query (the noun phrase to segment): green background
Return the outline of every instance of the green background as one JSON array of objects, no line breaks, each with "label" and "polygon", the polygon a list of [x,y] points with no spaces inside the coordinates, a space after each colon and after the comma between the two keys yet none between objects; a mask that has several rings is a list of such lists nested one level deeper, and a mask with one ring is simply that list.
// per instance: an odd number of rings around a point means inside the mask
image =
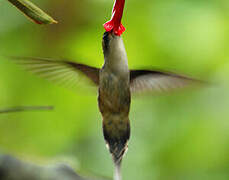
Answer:
[{"label": "green background", "polygon": [[[124,180],[140,179],[165,180],[229,180],[229,47],[229,0],[223,0],[127,0],[123,19],[123,23],[127,30],[123,35],[124,41],[128,55],[130,68],[155,67],[176,72],[212,82],[212,86],[205,88],[198,88],[157,96],[138,96],[133,98],[130,112],[131,128],[131,136],[128,153],[124,159],[122,171]],[[112,178],[113,168],[111,158],[105,146],[102,134],[102,121],[97,105],[97,96],[96,91],[92,90],[80,82],[75,92],[49,82],[24,71],[19,67],[7,60],[6,56],[12,55],[60,58],[66,58],[97,67],[101,67],[103,63],[103,57],[101,45],[103,30],[102,24],[110,18],[113,1],[109,0],[78,0],[70,1],[54,0],[36,0],[36,4],[60,22],[56,25],[37,25],[28,20],[14,7],[8,1],[0,0],[0,108],[21,105],[55,105],[55,110],[51,112],[31,112],[0,115],[0,149],[2,153],[12,154],[22,159],[37,163],[46,164],[58,162],[66,162],[84,175],[96,174]]]}]

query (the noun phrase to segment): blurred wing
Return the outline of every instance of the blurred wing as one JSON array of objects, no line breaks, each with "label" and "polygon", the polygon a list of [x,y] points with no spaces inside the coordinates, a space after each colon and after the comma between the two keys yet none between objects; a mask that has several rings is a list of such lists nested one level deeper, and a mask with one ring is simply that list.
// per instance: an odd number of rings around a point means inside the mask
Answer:
[{"label": "blurred wing", "polygon": [[18,64],[24,66],[26,70],[27,70],[51,81],[54,81],[60,84],[70,87],[72,87],[76,85],[78,81],[79,77],[80,74],[84,74],[89,79],[96,85],[98,86],[99,82],[99,69],[82,64],[77,63],[75,62],[67,61],[55,60],[43,58],[39,58],[19,57],[13,57],[12,59]]},{"label": "blurred wing", "polygon": [[158,93],[163,92],[167,92],[172,91],[176,89],[183,88],[189,85],[194,84],[202,84],[203,82],[196,80],[183,76],[178,75],[171,73],[162,72],[158,71],[142,70],[131,70],[130,73],[130,85],[131,91],[132,93],[153,92]]}]

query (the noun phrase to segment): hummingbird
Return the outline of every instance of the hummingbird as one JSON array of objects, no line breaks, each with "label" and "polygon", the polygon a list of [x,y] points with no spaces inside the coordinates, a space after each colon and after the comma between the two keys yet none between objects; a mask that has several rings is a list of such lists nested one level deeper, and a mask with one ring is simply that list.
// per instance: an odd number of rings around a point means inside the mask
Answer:
[{"label": "hummingbird", "polygon": [[121,23],[122,14],[125,0],[116,0],[113,8],[111,20],[104,24],[105,31],[102,38],[102,46],[104,58],[104,64],[101,69],[73,61],[65,60],[58,60],[43,58],[18,57],[14,58],[18,64],[22,64],[29,70],[48,79],[65,82],[77,83],[77,78],[79,74],[85,75],[98,89],[98,106],[102,116],[102,126],[104,138],[115,165],[115,180],[121,180],[120,170],[122,159],[128,148],[128,143],[130,136],[130,125],[129,114],[132,94],[147,92],[166,92],[203,82],[198,80],[174,73],[159,70],[145,69],[137,69],[133,70],[129,69],[127,55],[121,34],[126,30]]},{"label": "hummingbird", "polygon": [[201,84],[203,81],[191,78],[166,71],[145,69],[130,70],[128,67],[128,63],[127,56],[122,37],[117,35],[112,31],[103,33],[102,43],[104,58],[104,64],[102,68],[98,68],[68,60],[57,60],[46,58],[22,57],[12,57],[17,64],[23,65],[26,69],[51,81],[63,82],[67,85],[69,83],[77,84],[78,75],[81,74],[85,75],[98,89],[98,105],[103,119],[102,124],[104,138],[110,152],[116,168],[117,180],[121,180],[120,173],[120,168],[122,159],[128,148],[128,141],[130,137],[130,125],[129,114],[132,94],[148,92],[159,93],[172,91],[181,88],[196,84]]}]

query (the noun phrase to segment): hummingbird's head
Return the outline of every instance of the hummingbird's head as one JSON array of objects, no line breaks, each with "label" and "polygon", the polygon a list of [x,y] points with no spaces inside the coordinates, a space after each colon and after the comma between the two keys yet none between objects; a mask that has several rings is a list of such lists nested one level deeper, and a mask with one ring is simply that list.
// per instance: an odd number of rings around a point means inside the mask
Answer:
[{"label": "hummingbird's head", "polygon": [[113,31],[109,31],[111,32],[106,32],[103,34],[103,38],[102,43],[104,56],[105,58],[118,57],[122,55],[126,56],[126,53],[123,41],[121,37],[114,34]]}]

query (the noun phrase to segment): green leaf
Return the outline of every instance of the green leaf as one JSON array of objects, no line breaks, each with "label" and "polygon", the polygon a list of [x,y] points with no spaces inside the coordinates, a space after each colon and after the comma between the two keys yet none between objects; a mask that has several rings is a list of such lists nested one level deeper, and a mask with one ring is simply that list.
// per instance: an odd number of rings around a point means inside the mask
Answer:
[{"label": "green leaf", "polygon": [[55,20],[50,16],[43,11],[38,7],[31,2],[27,0],[7,0],[15,6],[25,15],[33,21],[38,24],[50,24],[57,23],[57,21]]}]

